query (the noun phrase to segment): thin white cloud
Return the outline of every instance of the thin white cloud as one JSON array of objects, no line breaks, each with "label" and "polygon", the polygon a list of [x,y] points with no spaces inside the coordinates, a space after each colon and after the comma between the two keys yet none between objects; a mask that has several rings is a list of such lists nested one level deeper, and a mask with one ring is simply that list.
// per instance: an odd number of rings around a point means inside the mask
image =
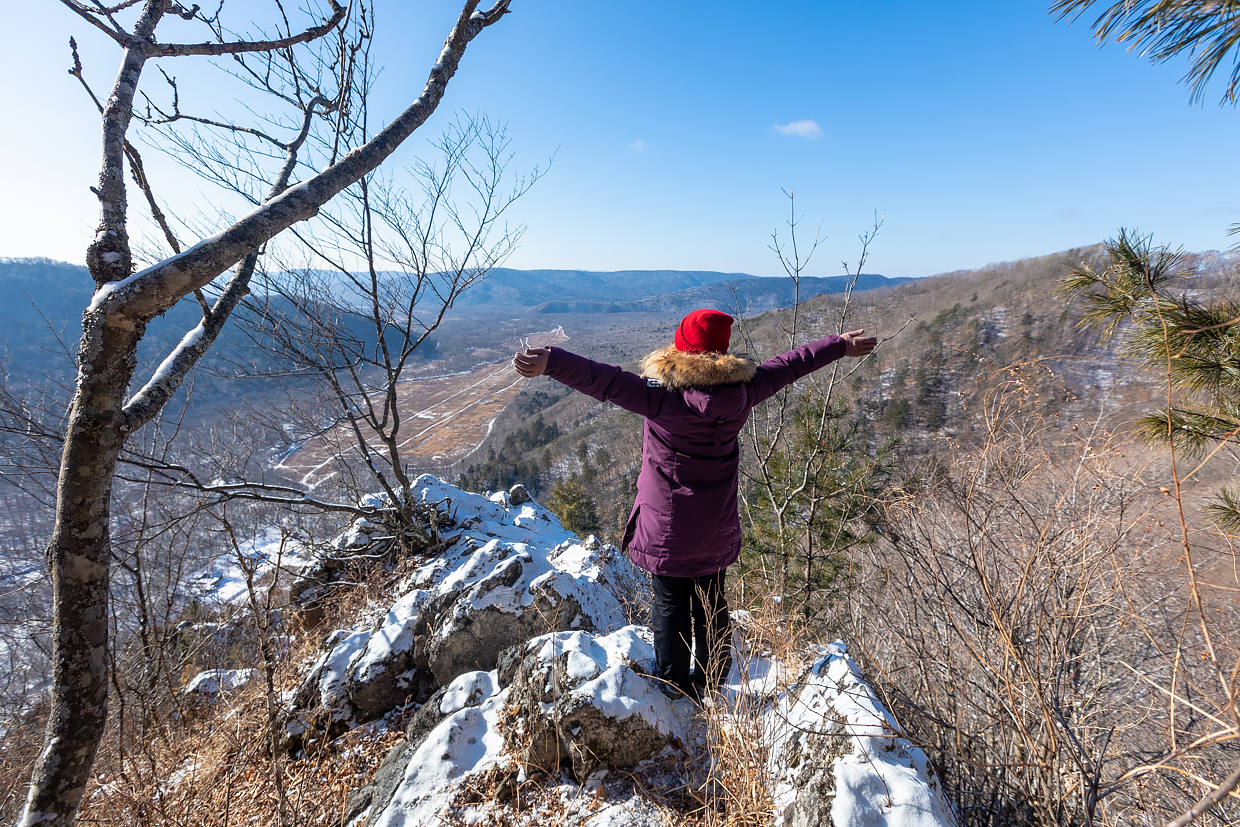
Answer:
[{"label": "thin white cloud", "polygon": [[625,144],[626,147],[632,150],[639,152],[644,151],[647,145],[644,141],[639,138]]},{"label": "thin white cloud", "polygon": [[821,129],[817,123],[811,119],[793,121],[784,125],[775,125],[774,129],[779,135],[798,137],[810,139],[816,139],[821,138],[823,134]]}]

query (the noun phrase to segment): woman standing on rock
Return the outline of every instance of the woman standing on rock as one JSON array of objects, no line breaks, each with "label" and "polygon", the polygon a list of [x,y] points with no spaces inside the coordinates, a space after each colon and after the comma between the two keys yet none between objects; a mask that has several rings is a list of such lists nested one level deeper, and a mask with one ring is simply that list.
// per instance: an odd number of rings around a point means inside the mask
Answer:
[{"label": "woman standing on rock", "polygon": [[[553,347],[530,348],[515,357],[513,366],[525,378],[546,375],[599,401],[610,402],[644,417],[643,455],[636,500],[621,543],[634,563],[652,573],[654,600],[651,612],[658,676],[694,700],[721,686],[731,667],[730,620],[724,590],[725,569],[739,557],[742,539],[738,513],[739,451],[738,435],[754,407],[794,381],[845,356],[862,357],[873,351],[877,340],[858,330],[840,336],[831,335],[758,364],[747,357],[727,354],[733,317],[705,308],[688,314],[677,328],[673,343],[644,357],[641,376]],[[697,630],[696,659],[690,654],[693,629]]]}]

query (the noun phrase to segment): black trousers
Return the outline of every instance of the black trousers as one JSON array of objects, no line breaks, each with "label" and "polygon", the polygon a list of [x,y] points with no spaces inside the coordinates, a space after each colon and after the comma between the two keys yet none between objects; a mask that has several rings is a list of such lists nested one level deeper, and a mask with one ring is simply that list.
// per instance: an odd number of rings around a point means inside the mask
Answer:
[{"label": "black trousers", "polygon": [[695,699],[702,697],[708,689],[718,689],[726,679],[731,667],[731,640],[730,617],[724,589],[725,569],[711,575],[699,577],[675,577],[652,575],[654,600],[651,612],[651,622],[659,676]]}]

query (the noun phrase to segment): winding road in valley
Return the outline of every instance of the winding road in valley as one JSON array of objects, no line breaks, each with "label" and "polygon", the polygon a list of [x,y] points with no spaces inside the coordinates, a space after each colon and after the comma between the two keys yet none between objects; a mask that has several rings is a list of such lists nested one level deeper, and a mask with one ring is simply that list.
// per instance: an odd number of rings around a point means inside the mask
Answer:
[{"label": "winding road in valley", "polygon": [[[441,466],[459,461],[477,449],[489,433],[497,417],[515,398],[526,381],[512,369],[508,355],[521,347],[557,344],[568,339],[561,328],[552,331],[536,333],[504,342],[499,349],[479,353],[500,357],[463,373],[412,379],[397,384],[397,403],[402,425],[398,444],[407,463],[414,468]],[[276,470],[312,489],[337,473],[344,463],[355,463],[360,460],[360,450],[350,424],[342,423],[309,440],[277,463]],[[384,450],[384,444],[368,433],[368,447],[376,451]],[[376,405],[381,404],[381,397],[375,397]]]}]

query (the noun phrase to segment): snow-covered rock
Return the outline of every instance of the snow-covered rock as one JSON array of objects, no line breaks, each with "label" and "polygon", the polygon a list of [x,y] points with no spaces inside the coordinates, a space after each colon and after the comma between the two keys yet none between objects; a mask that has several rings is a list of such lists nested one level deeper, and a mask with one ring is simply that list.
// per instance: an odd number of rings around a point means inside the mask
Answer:
[{"label": "snow-covered rock", "polygon": [[[612,629],[624,623],[622,608],[610,591],[598,587],[603,561],[599,554],[573,554],[564,552],[585,550],[579,543],[568,539],[548,552],[526,543],[492,539],[474,549],[468,543],[461,549],[470,555],[440,582],[417,622],[419,660],[425,662],[440,683],[445,683],[464,671],[494,668],[499,652],[545,631],[568,629],[591,631]],[[616,562],[627,560],[609,547]],[[525,505],[522,510],[533,510],[537,506]]]},{"label": "snow-covered rock", "polygon": [[[631,669],[633,663],[654,656],[647,629],[628,626],[606,635],[583,632],[556,632],[530,640],[505,657],[506,673],[474,671],[462,674],[428,700],[406,729],[406,738],[390,752],[370,784],[350,799],[343,816],[367,827],[432,824],[454,808],[465,823],[487,823],[487,810],[503,803],[459,805],[456,794],[471,780],[496,769],[524,774],[525,770],[541,770],[557,777],[562,763],[580,785],[586,783],[596,771],[631,767],[662,750],[672,736],[679,736],[685,708],[676,709],[653,683]],[[624,812],[643,813],[643,808],[625,807]]]},{"label": "snow-covered rock", "polygon": [[370,636],[370,631],[335,630],[325,641],[326,652],[321,654],[293,696],[290,710],[285,711],[285,748],[291,752],[301,748],[308,733],[321,731],[328,738],[336,737],[356,725],[358,721],[358,711],[344,691],[351,664]]},{"label": "snow-covered rock", "polygon": [[824,650],[805,675],[778,698],[765,718],[771,746],[768,756],[769,771],[775,780],[776,825],[787,827],[818,827],[828,825],[887,825],[891,827],[932,827],[954,823],[925,754],[900,736],[897,723],[875,697],[840,640]]},{"label": "snow-covered rock", "polygon": [[366,824],[374,824],[401,787],[410,771],[410,764],[431,735],[446,718],[467,709],[475,708],[496,696],[495,673],[472,672],[463,674],[450,684],[439,689],[416,713],[406,729],[404,740],[389,752],[369,783],[349,797],[343,815],[343,823],[351,823],[363,813],[369,814]]},{"label": "snow-covered rock", "polygon": [[[381,520],[364,518],[354,521],[325,548],[317,548],[299,569],[289,588],[289,604],[299,616],[303,626],[310,628],[316,627],[322,620],[325,603],[348,576],[352,567],[365,555],[372,560],[379,558],[390,549],[392,543]],[[364,507],[379,508],[386,502],[386,498],[369,495],[360,503]],[[372,541],[373,537],[385,537],[383,541]],[[371,548],[380,545],[381,549]]]},{"label": "snow-covered rock", "polygon": [[[508,703],[516,724],[508,728],[507,746],[525,765],[557,774],[562,764],[570,765],[572,776],[581,783],[598,770],[632,767],[662,749],[676,729],[677,712],[662,691],[632,668],[634,664],[652,659],[654,655],[649,629],[629,625],[607,636],[596,636],[583,632],[549,634],[529,641],[522,650],[527,653],[511,674],[512,686]],[[510,675],[499,675],[502,686]]]},{"label": "snow-covered rock", "polygon": [[616,549],[590,538],[584,543],[523,492],[500,493],[488,498],[460,490],[427,474],[417,480],[413,491],[420,501],[441,509],[444,523],[453,525],[453,544],[414,570],[392,603],[369,628],[338,631],[328,639],[329,645],[294,696],[290,733],[310,727],[314,709],[330,710],[326,727],[329,736],[371,719],[409,701],[422,702],[439,686],[448,685],[462,673],[494,669],[500,652],[540,634],[558,630],[611,631],[626,624],[619,596],[640,580],[640,572]]},{"label": "snow-covered rock", "polygon": [[243,669],[217,669],[201,671],[191,679],[181,691],[183,695],[206,697],[214,696],[222,691],[231,691],[242,688],[257,674],[257,670],[252,668]]}]

